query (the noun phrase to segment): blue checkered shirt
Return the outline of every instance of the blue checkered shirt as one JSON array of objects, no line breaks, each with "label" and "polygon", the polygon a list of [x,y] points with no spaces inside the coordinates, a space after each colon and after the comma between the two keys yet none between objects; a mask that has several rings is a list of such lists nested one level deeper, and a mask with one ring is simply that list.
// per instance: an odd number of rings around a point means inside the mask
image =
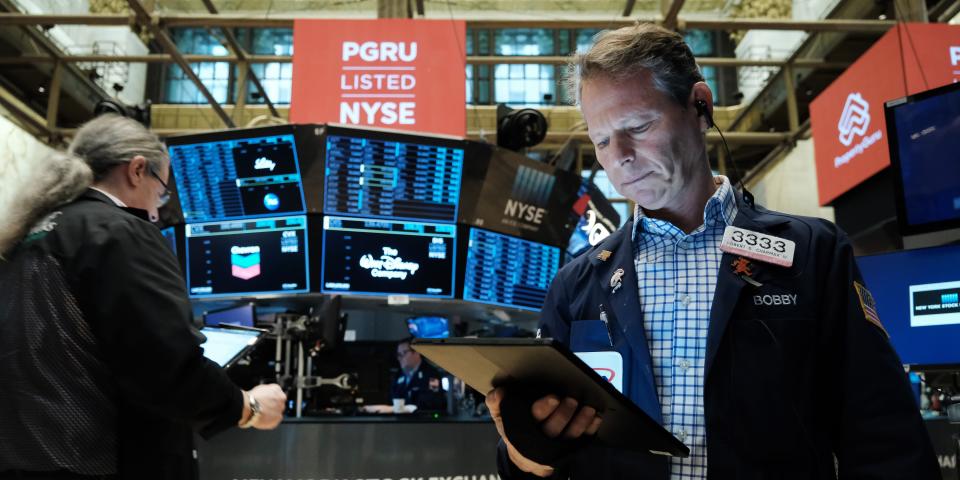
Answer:
[{"label": "blue checkered shirt", "polygon": [[726,226],[731,225],[737,213],[734,193],[728,178],[721,176],[714,178],[719,187],[705,206],[703,224],[688,235],[669,222],[646,217],[638,206],[635,212],[633,238],[634,254],[643,322],[648,343],[665,427],[690,448],[690,456],[684,459],[671,457],[671,480],[706,479],[707,473],[706,430],[704,412],[704,381],[706,349],[710,314],[722,253],[719,249]]}]

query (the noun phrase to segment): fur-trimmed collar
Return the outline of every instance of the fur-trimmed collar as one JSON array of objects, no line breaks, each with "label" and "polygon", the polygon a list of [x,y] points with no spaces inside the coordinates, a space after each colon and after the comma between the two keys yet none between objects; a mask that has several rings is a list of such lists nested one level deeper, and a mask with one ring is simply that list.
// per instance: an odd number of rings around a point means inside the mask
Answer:
[{"label": "fur-trimmed collar", "polygon": [[92,181],[92,172],[83,160],[60,152],[32,148],[27,153],[18,155],[11,150],[0,149],[0,259],[17,244],[21,241],[34,224],[51,213],[53,209],[71,201],[84,192]]}]

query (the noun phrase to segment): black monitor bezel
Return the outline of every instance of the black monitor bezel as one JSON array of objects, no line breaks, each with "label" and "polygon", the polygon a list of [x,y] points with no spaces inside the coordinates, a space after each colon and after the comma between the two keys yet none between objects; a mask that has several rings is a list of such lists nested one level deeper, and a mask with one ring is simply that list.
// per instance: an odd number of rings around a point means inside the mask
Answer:
[{"label": "black monitor bezel", "polygon": [[895,119],[895,111],[902,106],[911,104],[931,98],[960,91],[960,82],[939,87],[885,102],[884,107],[890,161],[893,172],[898,225],[901,235],[906,236],[960,228],[960,216],[954,219],[918,224],[910,224],[907,217],[906,199],[902,171],[902,164],[899,152],[899,143]]}]

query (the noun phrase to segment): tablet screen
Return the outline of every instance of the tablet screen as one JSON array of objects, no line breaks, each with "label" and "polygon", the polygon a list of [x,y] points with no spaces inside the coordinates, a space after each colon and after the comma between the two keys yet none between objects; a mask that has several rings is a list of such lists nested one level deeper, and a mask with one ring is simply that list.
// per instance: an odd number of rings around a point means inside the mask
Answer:
[{"label": "tablet screen", "polygon": [[213,361],[222,367],[224,367],[231,363],[249,347],[253,345],[261,334],[261,332],[217,327],[206,327],[200,330],[207,339],[202,345],[204,352],[204,356]]}]

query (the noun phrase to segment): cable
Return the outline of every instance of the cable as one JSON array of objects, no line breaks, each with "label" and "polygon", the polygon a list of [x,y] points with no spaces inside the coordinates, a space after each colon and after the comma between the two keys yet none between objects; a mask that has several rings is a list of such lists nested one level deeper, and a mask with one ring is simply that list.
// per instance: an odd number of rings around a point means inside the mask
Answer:
[{"label": "cable", "polygon": [[[897,0],[893,0],[895,11],[898,19],[897,23],[898,27],[902,25],[903,29],[906,34],[908,42],[913,53],[915,62],[916,62],[922,79],[924,83],[924,90],[930,89],[924,70],[922,62],[921,62],[908,27],[907,22],[903,21],[903,16]],[[900,46],[901,62],[904,81],[905,95],[910,95],[907,84],[906,61],[902,43],[902,37],[898,30],[898,41]]]}]

